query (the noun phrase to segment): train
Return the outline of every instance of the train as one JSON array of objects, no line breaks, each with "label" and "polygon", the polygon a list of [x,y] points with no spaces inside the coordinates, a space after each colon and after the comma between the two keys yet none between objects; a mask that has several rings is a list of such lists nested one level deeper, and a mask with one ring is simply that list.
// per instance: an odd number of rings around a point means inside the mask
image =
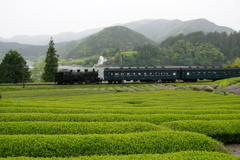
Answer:
[{"label": "train", "polygon": [[79,68],[77,71],[73,70],[69,70],[65,69],[67,70],[60,70],[59,72],[55,73],[55,83],[60,84],[58,85],[67,84],[75,84],[73,83],[81,84],[85,84],[100,83],[102,81],[99,77],[98,71],[95,71],[95,69],[91,70],[93,71],[88,71],[88,69],[86,69],[82,71]]},{"label": "train", "polygon": [[172,83],[177,81],[175,80],[181,80],[185,82],[196,82],[199,80],[212,80],[212,81],[229,78],[236,77],[240,77],[240,67],[219,67],[211,66],[213,67],[195,66],[196,67],[191,66],[173,67],[175,66],[169,67],[162,66],[160,67],[114,67],[104,68],[103,73],[103,78],[99,77],[99,72],[94,69],[91,72],[86,69],[82,71],[78,70],[77,71],[71,70],[61,70],[55,74],[55,83],[60,84],[72,84],[76,83],[81,84],[89,84],[106,82],[110,84],[115,83],[121,84],[125,81],[142,82],[153,82]]}]

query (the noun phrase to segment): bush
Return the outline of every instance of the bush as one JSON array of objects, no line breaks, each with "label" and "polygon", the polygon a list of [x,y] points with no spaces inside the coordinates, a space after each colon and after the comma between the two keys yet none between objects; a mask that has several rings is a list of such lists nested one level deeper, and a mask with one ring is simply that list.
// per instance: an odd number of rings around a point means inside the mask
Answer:
[{"label": "bush", "polygon": [[3,157],[17,156],[38,157],[69,157],[73,156],[96,155],[119,155],[126,154],[124,155],[135,154],[148,154],[176,152],[184,150],[187,151],[193,150],[200,151],[211,151],[226,152],[225,147],[217,141],[214,140],[206,136],[201,134],[181,131],[153,131],[149,132],[136,133],[124,134],[120,134],[92,135],[1,135],[0,138],[0,155]]},{"label": "bush", "polygon": [[164,122],[174,121],[181,120],[239,120],[240,118],[240,114],[208,114],[202,115],[180,114],[149,114],[139,115],[117,114],[64,114],[32,113],[0,113],[0,121],[10,122],[17,121],[41,121],[62,122],[118,122],[125,121],[129,122],[132,121],[147,122],[155,124],[160,124]]},{"label": "bush", "polygon": [[184,121],[178,121],[163,123],[162,125],[166,126],[172,129],[180,131],[188,131],[201,133],[211,137],[225,143],[240,143],[240,120],[213,120],[209,121],[203,120],[188,120]]},{"label": "bush", "polygon": [[26,121],[28,122],[0,122],[0,135],[4,135],[4,134],[8,135],[27,134],[109,134],[118,133],[116,134],[124,133],[139,132],[155,130],[161,130],[162,128],[156,125],[150,123],[142,122],[32,122]]},{"label": "bush", "polygon": [[213,92],[214,91],[213,87],[209,86],[208,85],[205,89],[204,87],[204,91],[209,92]]},{"label": "bush", "polygon": [[49,158],[43,158],[37,157],[39,158],[21,157],[16,157],[0,158],[0,160],[240,160],[240,159],[233,155],[226,154],[217,152],[197,151],[183,151],[179,152],[162,154],[148,154],[128,155],[122,155],[112,156],[114,155],[100,156],[96,155],[92,156],[85,156],[68,158],[64,158],[60,157],[56,158],[57,157]]}]

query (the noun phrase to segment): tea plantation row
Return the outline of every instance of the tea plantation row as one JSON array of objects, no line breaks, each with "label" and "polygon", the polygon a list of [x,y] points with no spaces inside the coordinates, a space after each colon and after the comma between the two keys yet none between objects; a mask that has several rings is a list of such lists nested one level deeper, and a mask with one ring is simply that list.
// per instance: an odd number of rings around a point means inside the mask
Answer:
[{"label": "tea plantation row", "polygon": [[[0,155],[1,159],[68,159],[84,159],[88,160],[93,159],[117,159],[121,160],[126,159],[217,159],[239,159],[228,152],[222,143],[239,143],[240,101],[239,96],[235,95],[219,95],[205,92],[185,91],[177,89],[156,91],[132,92],[109,92],[110,88],[102,90],[100,89],[96,90],[84,88],[64,89],[31,89],[7,91],[2,92],[3,97],[0,101]],[[127,87],[124,86],[125,91]]]}]

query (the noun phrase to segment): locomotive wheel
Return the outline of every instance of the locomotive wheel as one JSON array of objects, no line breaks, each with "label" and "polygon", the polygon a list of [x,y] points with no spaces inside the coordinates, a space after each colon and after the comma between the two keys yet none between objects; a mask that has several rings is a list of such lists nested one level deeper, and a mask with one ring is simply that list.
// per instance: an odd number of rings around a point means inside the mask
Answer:
[{"label": "locomotive wheel", "polygon": [[90,80],[86,80],[85,83],[86,84],[90,84],[92,82]]},{"label": "locomotive wheel", "polygon": [[83,81],[79,81],[78,84],[83,84]]}]

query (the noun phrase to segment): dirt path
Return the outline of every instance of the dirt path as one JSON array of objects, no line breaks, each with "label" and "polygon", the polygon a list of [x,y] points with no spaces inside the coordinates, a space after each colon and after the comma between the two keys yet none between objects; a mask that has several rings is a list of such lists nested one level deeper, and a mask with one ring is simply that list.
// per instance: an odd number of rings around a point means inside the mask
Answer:
[{"label": "dirt path", "polygon": [[225,146],[227,147],[225,148],[229,149],[230,152],[234,155],[238,157],[240,157],[240,144],[229,144]]}]

